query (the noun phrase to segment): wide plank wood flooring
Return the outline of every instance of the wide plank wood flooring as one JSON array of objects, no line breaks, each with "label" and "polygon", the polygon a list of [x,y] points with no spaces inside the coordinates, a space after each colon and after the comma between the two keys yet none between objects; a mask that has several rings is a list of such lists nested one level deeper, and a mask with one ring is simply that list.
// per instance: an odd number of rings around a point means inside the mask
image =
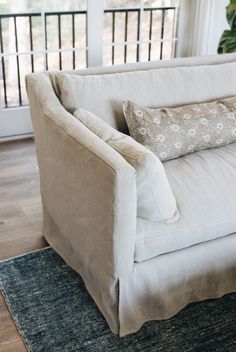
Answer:
[{"label": "wide plank wood flooring", "polygon": [[[5,143],[0,144],[0,260],[6,259],[44,247],[47,245],[42,235],[42,209],[40,197],[38,170],[33,139],[30,139],[22,141]],[[3,297],[0,293],[0,352],[23,352],[27,351],[7,308]]]}]

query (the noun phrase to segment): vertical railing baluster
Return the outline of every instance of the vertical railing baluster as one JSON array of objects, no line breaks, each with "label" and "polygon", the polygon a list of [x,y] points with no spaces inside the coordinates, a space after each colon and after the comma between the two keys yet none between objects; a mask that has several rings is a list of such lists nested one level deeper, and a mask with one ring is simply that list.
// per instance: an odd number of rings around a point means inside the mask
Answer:
[{"label": "vertical railing baluster", "polygon": [[162,60],[163,56],[163,42],[164,34],[165,18],[165,11],[166,10],[162,9],[162,13],[161,28],[161,37],[160,52],[160,60]]},{"label": "vertical railing baluster", "polygon": [[16,16],[14,16],[14,23],[15,39],[16,56],[17,70],[18,87],[19,103],[19,105],[22,106],[22,99],[21,88],[20,71],[19,61],[18,48],[18,38],[17,31]]},{"label": "vertical railing baluster", "polygon": [[149,40],[148,55],[148,61],[152,60],[151,59],[151,52],[152,46],[151,42],[152,38],[152,34],[153,18],[153,10],[150,10],[150,14],[149,25],[150,25],[149,30]]},{"label": "vertical railing baluster", "polygon": [[[59,13],[58,18],[58,36],[59,50],[61,50],[62,45],[61,40],[61,16]],[[62,56],[61,51],[59,51],[59,70],[62,70]]]},{"label": "vertical railing baluster", "polygon": [[6,79],[5,64],[5,60],[3,55],[4,53],[3,41],[2,26],[2,21],[0,17],[0,36],[1,54],[2,71],[3,81],[4,99],[5,104],[5,108],[9,107],[8,106],[7,92]]},{"label": "vertical railing baluster", "polygon": [[128,62],[127,61],[127,43],[126,45],[128,38],[128,10],[126,10],[125,15],[125,36],[124,40],[125,38],[124,53],[124,63]]},{"label": "vertical railing baluster", "polygon": [[114,64],[115,54],[115,44],[114,46],[115,38],[115,12],[113,12],[112,15],[112,65]]},{"label": "vertical railing baluster", "polygon": [[75,46],[75,16],[73,12],[72,17],[72,45],[73,49],[72,56],[72,64],[74,70],[75,68],[75,50],[74,52]]},{"label": "vertical railing baluster", "polygon": [[[33,16],[29,15],[29,24],[30,40],[30,51],[33,52],[33,42],[32,27],[32,17]],[[32,52],[31,57],[31,71],[34,72],[34,56]]]},{"label": "vertical railing baluster", "polygon": [[139,56],[140,50],[139,51],[140,46],[139,42],[140,40],[140,25],[141,13],[141,9],[138,9],[138,15],[137,30],[137,42],[136,61],[139,62],[139,60],[140,54]]}]

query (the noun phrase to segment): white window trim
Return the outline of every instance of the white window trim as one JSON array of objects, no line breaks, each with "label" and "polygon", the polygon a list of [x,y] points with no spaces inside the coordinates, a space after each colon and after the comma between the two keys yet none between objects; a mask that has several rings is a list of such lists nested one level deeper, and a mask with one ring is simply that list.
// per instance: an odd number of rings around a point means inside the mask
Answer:
[{"label": "white window trim", "polygon": [[87,30],[88,52],[88,67],[102,66],[103,60],[103,18],[104,4],[104,0],[87,0]]}]

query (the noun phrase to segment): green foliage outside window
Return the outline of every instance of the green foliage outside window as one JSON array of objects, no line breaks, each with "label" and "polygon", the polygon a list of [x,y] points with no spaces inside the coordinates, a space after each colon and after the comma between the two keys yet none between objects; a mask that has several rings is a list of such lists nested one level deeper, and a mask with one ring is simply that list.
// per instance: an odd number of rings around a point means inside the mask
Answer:
[{"label": "green foliage outside window", "polygon": [[230,30],[225,30],[222,35],[220,39],[218,50],[219,55],[220,54],[236,52],[236,0],[231,0],[229,5],[226,8],[226,14],[227,20],[230,26]]}]

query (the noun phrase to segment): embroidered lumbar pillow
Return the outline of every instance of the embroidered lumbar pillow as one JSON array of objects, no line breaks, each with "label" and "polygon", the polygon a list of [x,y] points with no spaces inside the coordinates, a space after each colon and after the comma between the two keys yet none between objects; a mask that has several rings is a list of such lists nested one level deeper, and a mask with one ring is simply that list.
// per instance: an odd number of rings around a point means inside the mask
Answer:
[{"label": "embroidered lumbar pillow", "polygon": [[129,101],[123,102],[123,109],[131,137],[152,151],[163,161],[173,159],[198,150],[221,146],[236,141],[236,96],[215,101],[189,105],[172,108],[143,108]]}]

